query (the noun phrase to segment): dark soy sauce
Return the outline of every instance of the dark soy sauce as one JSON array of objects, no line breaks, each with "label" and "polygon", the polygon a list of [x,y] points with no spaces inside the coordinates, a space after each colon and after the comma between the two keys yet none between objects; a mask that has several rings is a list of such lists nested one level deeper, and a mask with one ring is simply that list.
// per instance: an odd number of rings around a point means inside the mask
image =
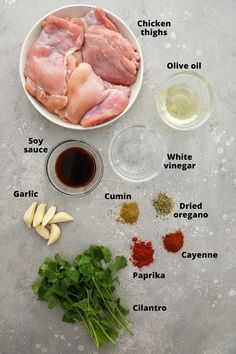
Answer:
[{"label": "dark soy sauce", "polygon": [[62,183],[70,187],[82,187],[88,185],[95,176],[96,168],[96,164],[94,159],[92,155],[84,149],[76,147],[72,147],[63,151],[58,157],[56,161],[55,168],[57,176]]}]

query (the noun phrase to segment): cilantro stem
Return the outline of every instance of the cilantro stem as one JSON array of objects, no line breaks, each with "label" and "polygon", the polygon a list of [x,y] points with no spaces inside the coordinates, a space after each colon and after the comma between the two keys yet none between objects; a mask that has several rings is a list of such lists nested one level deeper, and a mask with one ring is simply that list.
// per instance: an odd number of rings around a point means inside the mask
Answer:
[{"label": "cilantro stem", "polygon": [[[77,310],[78,315],[81,317],[82,321],[83,324],[86,329],[87,327],[87,329],[95,344],[97,349],[99,349],[99,342],[95,331],[90,320],[86,318],[85,319],[79,310]],[[77,322],[79,322],[78,319]],[[88,320],[88,324],[87,322]]]},{"label": "cilantro stem", "polygon": [[[118,311],[120,316],[121,316],[122,319],[124,319],[124,321],[131,323],[133,322],[129,320],[120,312],[119,307],[117,307],[117,311]],[[133,335],[133,333],[128,327],[127,332],[128,330],[129,334]]]},{"label": "cilantro stem", "polygon": [[94,319],[94,320],[101,329],[104,334],[110,341],[111,342],[113,343],[111,344],[115,344],[114,340],[110,337],[104,329],[96,319]]},{"label": "cilantro stem", "polygon": [[[93,339],[98,350],[99,348],[99,342],[97,337],[96,332],[92,324],[91,320],[87,319],[89,325],[91,329],[92,330],[88,332],[92,335],[91,336]],[[95,318],[94,321],[96,321]]]},{"label": "cilantro stem", "polygon": [[87,297],[88,297],[87,300],[87,306],[89,307],[90,300],[89,299],[89,292],[87,288],[86,287]]},{"label": "cilantro stem", "polygon": [[80,297],[80,296],[71,292],[68,292],[68,294],[79,299]]},{"label": "cilantro stem", "polygon": [[109,323],[113,328],[116,332],[118,335],[120,332],[120,330],[114,325],[115,324],[111,322],[109,318],[106,318],[106,321],[109,322]]},{"label": "cilantro stem", "polygon": [[131,333],[127,326],[123,323],[119,321],[119,320],[112,311],[103,296],[93,276],[92,278],[94,283],[104,303],[111,315],[114,319],[120,326],[120,327],[124,328],[130,333]]},{"label": "cilantro stem", "polygon": [[[118,311],[121,318],[124,323],[127,323],[125,322],[130,322],[132,321],[128,321],[126,317],[121,313],[118,306],[117,307],[117,311]],[[103,287],[106,292],[112,301],[112,296],[107,288]],[[133,335],[132,331],[130,331],[130,329],[124,324],[124,328],[132,335]]]}]

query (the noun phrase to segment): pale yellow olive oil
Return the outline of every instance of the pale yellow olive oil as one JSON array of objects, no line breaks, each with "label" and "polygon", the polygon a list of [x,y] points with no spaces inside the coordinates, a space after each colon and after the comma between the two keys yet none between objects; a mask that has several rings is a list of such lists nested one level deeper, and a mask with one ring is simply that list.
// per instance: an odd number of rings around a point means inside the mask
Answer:
[{"label": "pale yellow olive oil", "polygon": [[166,115],[166,118],[174,123],[178,122],[178,124],[184,124],[189,123],[193,121],[198,117],[199,111],[200,102],[199,101],[199,97],[195,91],[189,87],[181,84],[177,84],[168,88],[163,92],[161,100],[161,108],[162,112]]}]

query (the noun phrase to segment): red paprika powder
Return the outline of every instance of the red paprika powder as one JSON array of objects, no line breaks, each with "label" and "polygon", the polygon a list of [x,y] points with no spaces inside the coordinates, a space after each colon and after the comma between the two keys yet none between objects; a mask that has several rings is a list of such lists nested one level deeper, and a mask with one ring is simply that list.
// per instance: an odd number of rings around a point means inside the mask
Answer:
[{"label": "red paprika powder", "polygon": [[151,264],[154,260],[153,256],[154,254],[154,250],[150,241],[144,241],[140,240],[137,236],[132,238],[133,243],[130,248],[131,250],[131,256],[132,264],[137,267],[142,268],[143,266],[147,266]]},{"label": "red paprika powder", "polygon": [[176,253],[177,252],[183,247],[184,241],[184,236],[180,229],[176,231],[176,232],[168,234],[163,237],[163,241],[164,247],[168,252]]}]

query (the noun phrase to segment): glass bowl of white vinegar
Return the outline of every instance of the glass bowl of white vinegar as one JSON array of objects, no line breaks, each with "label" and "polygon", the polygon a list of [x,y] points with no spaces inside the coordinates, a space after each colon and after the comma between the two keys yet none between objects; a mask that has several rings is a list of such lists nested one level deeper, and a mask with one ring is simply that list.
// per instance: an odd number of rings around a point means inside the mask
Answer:
[{"label": "glass bowl of white vinegar", "polygon": [[161,118],[167,124],[173,128],[180,130],[189,130],[197,128],[207,121],[211,114],[212,110],[212,97],[213,95],[211,87],[207,80],[202,76],[194,72],[189,71],[185,71],[176,74],[170,77],[161,88],[157,97],[157,108]]}]

